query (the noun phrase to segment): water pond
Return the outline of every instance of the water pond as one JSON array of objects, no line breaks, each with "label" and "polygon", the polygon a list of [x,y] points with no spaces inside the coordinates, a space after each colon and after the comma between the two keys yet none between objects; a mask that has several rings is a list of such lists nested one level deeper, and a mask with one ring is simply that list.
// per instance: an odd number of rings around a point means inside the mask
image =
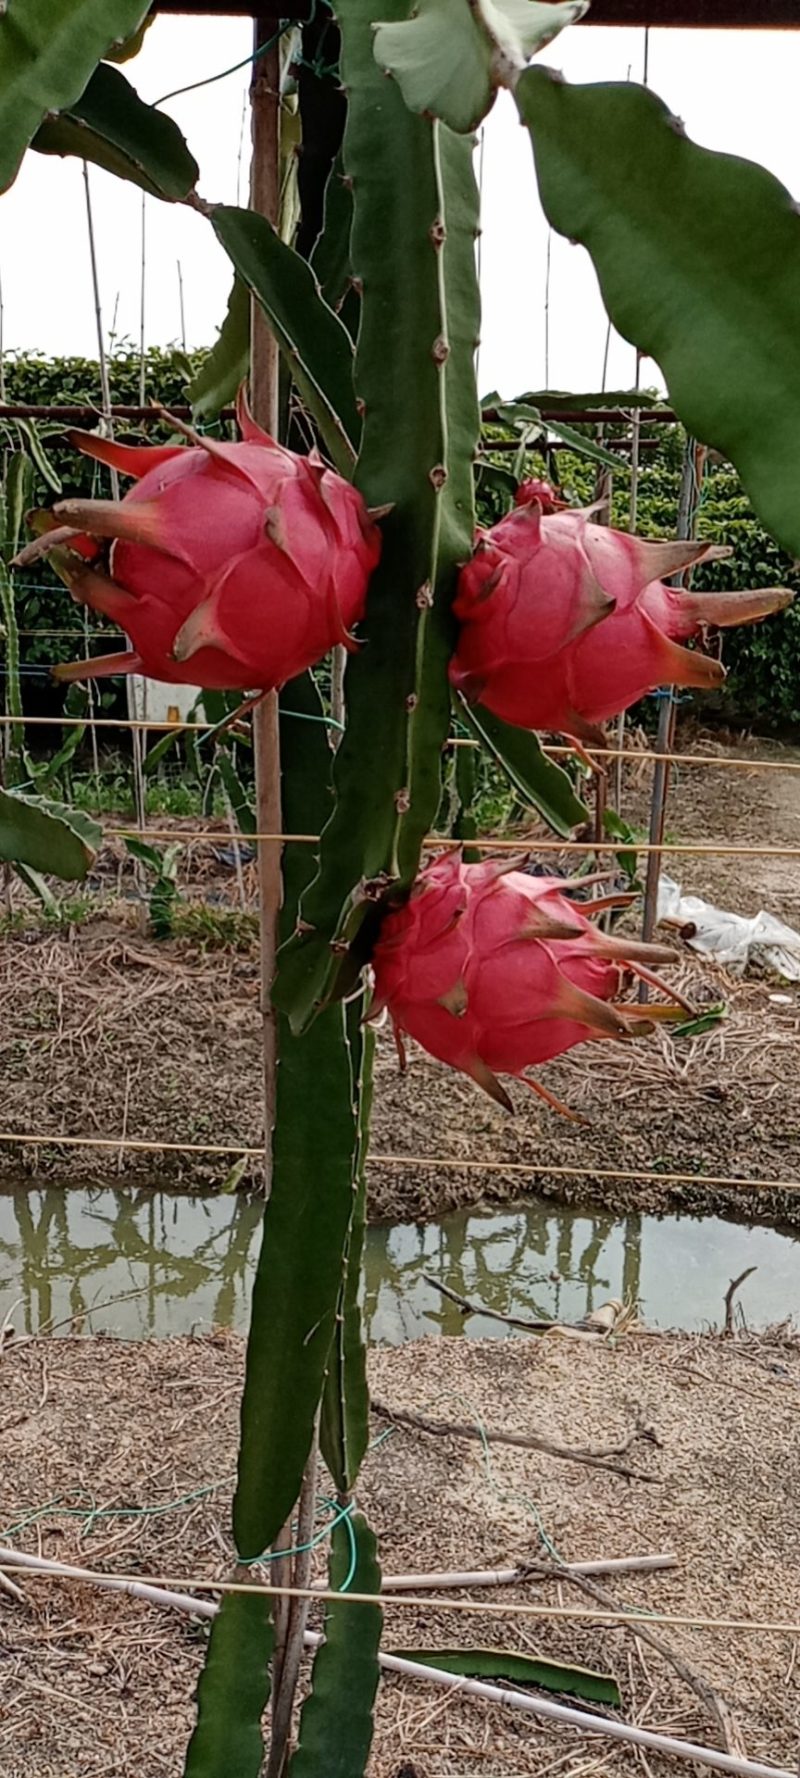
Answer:
[{"label": "water pond", "polygon": [[[426,1280],[433,1277],[465,1297],[506,1314],[575,1319],[609,1297],[638,1300],[647,1323],[695,1330],[722,1322],[724,1294],[730,1280],[752,1264],[758,1268],[740,1298],[749,1324],[760,1328],[789,1314],[800,1319],[800,1237],[770,1227],[748,1227],[720,1220],[591,1213],[532,1198],[517,1206],[453,1212],[438,1223],[374,1226],[367,1238],[365,1312],[370,1340],[390,1343],[462,1332],[469,1337],[513,1335],[513,1330],[480,1314],[465,1317]],[[65,1322],[55,1331],[106,1331],[129,1337],[162,1336],[219,1326],[245,1328],[263,1206],[243,1196],[191,1196],[125,1189],[18,1189],[0,1195],[0,1324],[8,1312],[18,1333]]]}]

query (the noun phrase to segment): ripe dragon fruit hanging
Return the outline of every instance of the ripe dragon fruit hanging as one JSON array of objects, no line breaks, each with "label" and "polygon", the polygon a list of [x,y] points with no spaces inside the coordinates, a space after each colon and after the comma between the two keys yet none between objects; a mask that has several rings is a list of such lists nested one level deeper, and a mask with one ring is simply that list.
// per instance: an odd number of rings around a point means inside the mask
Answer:
[{"label": "ripe dragon fruit hanging", "polygon": [[726,675],[720,661],[680,645],[697,636],[705,625],[728,626],[754,621],[789,605],[793,594],[783,589],[696,593],[663,585],[663,578],[701,561],[731,555],[729,548],[694,542],[649,542],[591,521],[588,511],[566,510],[547,483],[532,481],[518,489],[516,508],[489,531],[479,533],[474,554],[461,572],[454,609],[461,626],[450,671],[452,683],[471,702],[478,702],[512,725],[562,733],[580,742],[603,743],[599,725],[662,684],[711,689],[719,686]]},{"label": "ripe dragon fruit hanging", "polygon": [[236,407],[242,441],[220,442],[189,432],[189,445],[131,447],[74,431],[70,441],[95,460],[140,479],[122,500],[65,499],[44,517],[49,527],[16,558],[21,566],[54,549],[59,568],[75,599],[112,620],[131,638],[131,650],[56,667],[55,676],[64,681],[126,672],[218,690],[265,690],[277,687],[319,661],[336,642],[353,648],[352,627],[363,614],[369,577],[380,555],[381,535],[358,492],[324,464],[315,452],[304,458],[278,445],[254,423],[242,395]]},{"label": "ripe dragon fruit hanging", "polygon": [[370,1018],[387,1007],[400,1040],[406,1032],[433,1056],[468,1075],[507,1109],[514,1108],[497,1075],[516,1076],[561,1112],[566,1110],[539,1082],[529,1079],[525,1071],[583,1042],[601,1039],[624,1040],[652,1029],[652,1019],[677,1016],[675,1006],[618,1004],[625,974],[637,976],[668,992],[651,965],[677,960],[672,949],[600,932],[587,915],[631,899],[606,895],[582,906],[568,900],[563,879],[531,876],[498,860],[466,865],[456,851],[439,858],[420,873],[407,902],[385,918],[373,959],[375,990]]}]

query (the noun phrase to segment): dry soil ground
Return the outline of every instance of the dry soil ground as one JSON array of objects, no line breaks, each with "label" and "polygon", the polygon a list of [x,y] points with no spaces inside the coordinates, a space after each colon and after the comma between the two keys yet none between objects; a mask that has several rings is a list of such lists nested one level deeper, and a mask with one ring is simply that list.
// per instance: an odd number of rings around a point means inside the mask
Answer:
[{"label": "dry soil ground", "polygon": [[[481,1429],[541,1435],[584,1449],[632,1444],[621,1460],[636,1478],[476,1437],[443,1437],[400,1426],[369,1451],[359,1498],[379,1536],[385,1573],[508,1566],[543,1557],[543,1535],[567,1561],[674,1551],[679,1563],[672,1572],[604,1581],[615,1602],[656,1614],[645,1629],[668,1645],[667,1657],[624,1624],[518,1614],[520,1604],[588,1610],[597,1602],[563,1581],[528,1582],[493,1593],[449,1594],[499,1606],[500,1613],[386,1606],[386,1648],[485,1647],[541,1653],[613,1673],[621,1691],[620,1718],[717,1748],[726,1740],[753,1758],[797,1770],[800,1687],[799,1346],[778,1333],[759,1339],[630,1335],[609,1347],[550,1337],[513,1344],[448,1340],[373,1352],[369,1366],[375,1397],[392,1408]],[[0,1364],[0,1531],[18,1547],[106,1572],[207,1579],[230,1575],[229,1507],[244,1347],[234,1335],[136,1344],[79,1337],[8,1342]],[[21,1603],[0,1592],[0,1767],[7,1778],[178,1778],[193,1716],[192,1699],[207,1632],[198,1620],[90,1587],[23,1575]],[[558,1770],[564,1778],[677,1778],[686,1764],[421,1685],[392,1677],[380,1687],[370,1778],[545,1778]],[[696,1627],[656,1622],[658,1616],[698,1619]],[[703,1621],[732,1619],[742,1628],[719,1630]],[[788,1623],[789,1629],[759,1630],[759,1621]],[[392,1423],[375,1415],[376,1436]]]},{"label": "dry soil ground", "polygon": [[[373,1217],[425,1217],[485,1197],[508,1199],[530,1190],[612,1208],[673,1206],[798,1221],[800,1200],[790,1183],[800,1176],[800,992],[760,973],[738,983],[685,953],[675,978],[700,1008],[725,999],[729,1018],[705,1037],[673,1041],[665,1034],[623,1050],[608,1044],[587,1046],[541,1071],[545,1083],[589,1122],[568,1124],[519,1088],[513,1120],[466,1082],[413,1051],[407,1076],[399,1076],[392,1040],[384,1035],[379,1058],[369,1191]],[[157,944],[142,928],[141,909],[123,894],[131,886],[118,846],[101,854],[97,915],[63,931],[35,924],[0,939],[0,1132],[100,1136],[177,1144],[168,1152],[71,1149],[0,1141],[0,1170],[5,1180],[44,1177],[89,1184],[114,1179],[189,1186],[222,1181],[233,1157],[192,1153],[181,1144],[258,1145],[262,1139],[256,949],[252,930],[240,931],[239,948],[212,949],[201,916],[192,936]],[[730,748],[703,735],[690,745],[719,766],[677,766],[669,805],[666,840],[777,848],[800,846],[800,754],[775,744],[737,740]],[[684,856],[666,861],[685,886],[737,912],[754,915],[762,906],[800,928],[800,873],[797,858]],[[187,847],[183,876],[190,894],[235,904],[236,884],[204,845]],[[645,823],[651,767],[635,760],[625,770],[624,812],[637,826]],[[764,1185],[718,1185],[719,1179],[754,1180]],[[669,1183],[668,1173],[686,1174],[689,1181]],[[758,770],[759,757],[780,769]]]}]

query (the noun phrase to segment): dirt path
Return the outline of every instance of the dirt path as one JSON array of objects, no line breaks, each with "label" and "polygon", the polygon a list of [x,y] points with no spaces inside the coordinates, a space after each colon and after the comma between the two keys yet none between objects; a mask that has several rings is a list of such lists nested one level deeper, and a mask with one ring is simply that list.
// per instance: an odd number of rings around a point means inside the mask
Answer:
[{"label": "dirt path", "polygon": [[[696,839],[709,844],[756,846],[800,846],[800,749],[762,739],[748,740],[738,737],[728,746],[705,734],[688,744],[704,757],[719,757],[719,769],[682,764],[673,768],[667,808],[665,840],[669,843]],[[668,857],[664,862],[668,875],[683,881],[686,888],[723,907],[751,918],[763,908],[800,927],[800,859]],[[647,825],[651,768],[625,768],[631,785],[622,806],[627,820],[644,831]],[[729,758],[763,760],[780,769],[760,770],[757,766],[733,767],[725,764]]]},{"label": "dirt path", "polygon": [[[625,1460],[652,1481],[632,1480],[528,1450],[397,1429],[370,1449],[360,1500],[379,1536],[385,1573],[507,1566],[542,1556],[542,1535],[568,1560],[676,1551],[680,1565],[673,1572],[604,1583],[621,1603],[657,1613],[800,1623],[800,1533],[798,1529],[800,1348],[777,1337],[742,1341],[628,1336],[612,1348],[550,1338],[511,1345],[445,1340],[371,1354],[374,1394],[391,1406],[438,1419],[540,1434],[576,1445],[623,1444],[640,1430]],[[231,1336],[139,1344],[81,1337],[7,1346],[0,1368],[0,1530],[19,1547],[108,1572],[219,1577],[230,1572],[229,1515],[243,1347]],[[117,1595],[25,1576],[22,1605],[0,1593],[0,1764],[5,1778],[119,1778],[124,1771],[176,1778],[193,1716],[192,1698],[206,1637],[202,1624]],[[394,1679],[381,1685],[370,1778],[438,1778],[491,1773],[493,1778],[544,1778],[557,1763],[566,1778],[598,1772],[642,1777],[633,1752],[519,1715]],[[611,1673],[620,1684],[622,1717],[654,1729],[719,1746],[719,1723],[698,1696],[661,1657],[616,1626],[515,1616],[518,1603],[587,1605],[575,1590],[531,1583],[490,1596],[507,1605],[502,1617],[387,1608],[384,1647],[481,1646],[540,1653]],[[665,1625],[660,1634],[734,1710],[748,1756],[796,1769],[800,1691],[797,1633],[727,1632]],[[650,1753],[645,1773],[675,1777],[689,1767]],[[375,1416],[374,1436],[386,1433],[388,1421]]]}]

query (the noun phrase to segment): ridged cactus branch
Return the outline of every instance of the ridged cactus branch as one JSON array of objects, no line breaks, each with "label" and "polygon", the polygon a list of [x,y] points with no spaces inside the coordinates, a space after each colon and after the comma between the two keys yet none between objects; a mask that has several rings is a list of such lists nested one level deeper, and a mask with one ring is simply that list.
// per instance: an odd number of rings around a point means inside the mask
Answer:
[{"label": "ridged cactus branch", "polygon": [[418,867],[422,841],[434,821],[441,791],[442,753],[450,727],[450,694],[447,670],[455,635],[451,606],[457,570],[471,555],[475,525],[473,461],[480,436],[480,413],[473,370],[480,323],[480,300],[476,272],[475,245],[479,223],[479,201],[473,166],[473,139],[457,136],[442,123],[434,129],[442,237],[439,267],[441,308],[443,317],[444,375],[441,389],[447,476],[442,488],[432,604],[418,625],[416,702],[409,726],[409,808],[402,825],[399,855],[401,883],[410,886]]},{"label": "ridged cactus branch", "polygon": [[[440,141],[440,125],[407,112],[398,88],[382,74],[374,58],[370,0],[339,0],[343,78],[349,96],[343,165],[353,193],[352,267],[363,308],[355,364],[356,395],[363,413],[363,434],[355,481],[370,508],[388,506],[381,561],[372,579],[364,627],[365,647],[347,665],[348,725],[335,766],[336,808],[322,840],[320,875],[303,901],[302,926],[284,953],[275,995],[300,1029],[331,993],[340,963],[338,949],[354,936],[383,881],[413,880],[421,841],[438,804],[440,759],[449,717],[446,665],[451,645],[449,606],[456,562],[469,552],[472,526],[471,461],[479,428],[471,361],[478,321],[473,245],[475,204],[468,145]],[[453,189],[454,234],[448,243],[446,208]],[[395,0],[395,17],[406,16],[403,0]],[[458,363],[467,389],[455,387]],[[455,308],[452,329],[447,318],[448,298]]]},{"label": "ridged cactus branch", "polygon": [[383,1616],[379,1603],[354,1607],[346,1604],[346,1586],[359,1593],[379,1593],[381,1581],[375,1536],[360,1513],[351,1513],[349,1523],[339,1522],[333,1534],[329,1576],[330,1589],[344,1592],[344,1603],[332,1602],[326,1613],[325,1639],[314,1659],[311,1691],[301,1711],[298,1747],[288,1766],[288,1778],[361,1778],[369,1754],[373,1724],[372,1713],[379,1675],[378,1656]]},{"label": "ridged cactus branch", "polygon": [[336,1327],[330,1353],[320,1420],[320,1446],[339,1493],[349,1493],[353,1488],[369,1441],[369,1398],[366,1371],[366,1353],[360,1295],[361,1276],[366,1224],[366,1163],[372,1096],[375,1036],[372,1027],[362,1025],[363,1001],[359,996],[346,1008],[358,1112],[358,1153],[353,1185],[353,1207],[336,1318]]}]

